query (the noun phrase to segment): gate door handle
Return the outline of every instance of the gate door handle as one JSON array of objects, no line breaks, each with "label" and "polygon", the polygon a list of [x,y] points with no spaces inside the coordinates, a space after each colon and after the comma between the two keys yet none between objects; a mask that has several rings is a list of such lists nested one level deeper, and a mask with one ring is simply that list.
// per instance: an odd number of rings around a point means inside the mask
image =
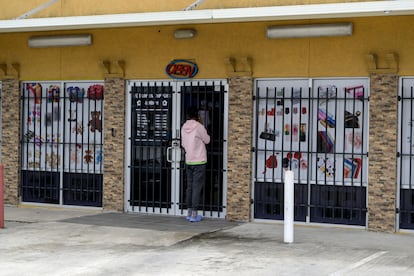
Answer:
[{"label": "gate door handle", "polygon": [[168,147],[167,150],[166,154],[167,152],[167,162],[172,163],[171,152],[172,154],[172,149],[173,149],[172,147]]}]

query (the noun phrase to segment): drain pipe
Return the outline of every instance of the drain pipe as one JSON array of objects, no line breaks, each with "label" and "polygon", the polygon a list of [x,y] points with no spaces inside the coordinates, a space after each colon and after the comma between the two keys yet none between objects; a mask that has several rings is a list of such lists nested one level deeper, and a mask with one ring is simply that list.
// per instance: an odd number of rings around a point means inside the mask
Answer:
[{"label": "drain pipe", "polygon": [[206,0],[198,0],[183,10],[185,11],[192,10],[199,6],[201,3],[205,1]]},{"label": "drain pipe", "polygon": [[43,4],[38,7],[23,14],[16,18],[14,19],[25,19],[30,16],[48,7],[58,1],[60,0],[52,0],[48,2],[44,4]]}]

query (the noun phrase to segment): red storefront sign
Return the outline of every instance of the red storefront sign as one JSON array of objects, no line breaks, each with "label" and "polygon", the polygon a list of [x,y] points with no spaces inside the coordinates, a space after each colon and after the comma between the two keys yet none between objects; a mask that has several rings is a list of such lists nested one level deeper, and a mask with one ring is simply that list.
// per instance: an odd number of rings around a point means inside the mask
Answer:
[{"label": "red storefront sign", "polygon": [[166,74],[170,77],[174,79],[189,79],[194,77],[198,72],[198,68],[196,64],[190,61],[186,60],[173,60],[166,66],[165,70]]}]

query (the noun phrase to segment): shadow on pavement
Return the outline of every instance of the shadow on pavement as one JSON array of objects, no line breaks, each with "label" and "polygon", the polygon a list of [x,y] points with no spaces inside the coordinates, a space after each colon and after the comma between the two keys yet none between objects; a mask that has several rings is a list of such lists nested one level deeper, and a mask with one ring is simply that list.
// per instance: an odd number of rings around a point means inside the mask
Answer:
[{"label": "shadow on pavement", "polygon": [[151,230],[180,232],[201,233],[208,233],[231,228],[239,225],[242,223],[231,222],[221,219],[203,218],[202,222],[192,223],[187,221],[185,217],[148,214],[138,214],[116,213],[106,213],[102,214],[78,217],[61,220],[61,222],[92,225],[129,228],[135,228]]}]

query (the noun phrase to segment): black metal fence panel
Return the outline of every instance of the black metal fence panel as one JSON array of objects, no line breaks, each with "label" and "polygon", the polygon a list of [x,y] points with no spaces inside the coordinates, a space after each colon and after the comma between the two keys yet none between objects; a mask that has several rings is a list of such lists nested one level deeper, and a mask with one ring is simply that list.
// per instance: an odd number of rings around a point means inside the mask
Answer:
[{"label": "black metal fence panel", "polygon": [[400,136],[398,157],[399,161],[399,227],[402,229],[414,229],[414,135],[414,79],[410,78],[402,79],[401,91],[399,97],[399,113],[400,115],[399,138]]},{"label": "black metal fence panel", "polygon": [[104,91],[102,83],[78,82],[23,82],[21,98],[22,109],[21,168],[21,193],[23,202],[32,202],[101,207],[102,203],[103,146],[103,109]]},{"label": "black metal fence panel", "polygon": [[255,168],[254,173],[255,185],[254,190],[255,218],[272,219],[283,219],[283,179],[285,170],[293,170],[295,177],[295,220],[300,221],[362,225],[366,224],[366,199],[368,140],[368,79],[298,79],[258,80],[255,96],[255,108],[256,112],[254,158]]},{"label": "black metal fence panel", "polygon": [[[224,120],[225,116],[224,103],[224,96],[227,91],[224,83],[216,81],[207,83],[203,82],[184,82],[179,91],[181,95],[181,119],[180,126],[182,126],[187,118],[187,112],[191,106],[197,109],[211,139],[210,143],[207,146],[207,157],[208,161],[206,171],[206,180],[202,192],[202,200],[201,202],[203,214],[208,213],[211,217],[215,212],[219,217],[225,207],[223,204],[223,191],[224,187],[223,176],[225,172],[223,164],[225,139],[224,130]],[[185,197],[185,193],[187,185],[184,169],[184,158],[181,158],[180,170],[182,173],[180,179],[180,191],[182,191],[180,195],[179,204],[184,209],[186,208]]]},{"label": "black metal fence panel", "polygon": [[171,163],[167,162],[167,148],[171,145],[172,137],[172,106],[173,88],[171,83],[134,83],[129,92],[132,100],[131,109],[131,131],[132,135],[131,140],[131,183],[129,204],[139,211],[152,212],[161,211],[161,209],[166,208],[168,213],[172,205],[171,192]]}]

